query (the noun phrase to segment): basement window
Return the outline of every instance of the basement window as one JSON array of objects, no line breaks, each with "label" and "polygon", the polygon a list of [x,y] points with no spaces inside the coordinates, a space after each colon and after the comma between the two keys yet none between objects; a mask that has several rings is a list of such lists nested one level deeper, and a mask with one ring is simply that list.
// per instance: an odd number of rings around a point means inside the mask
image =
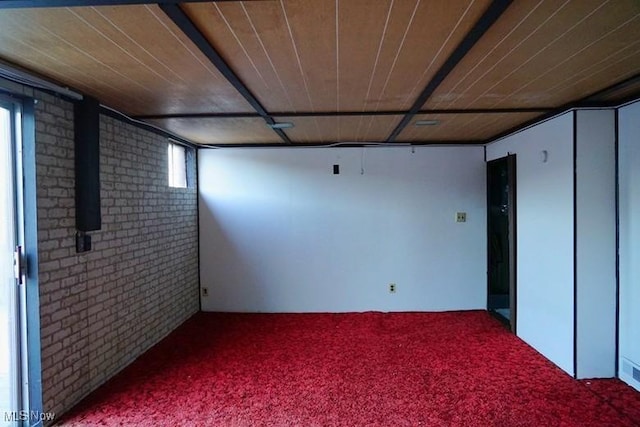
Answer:
[{"label": "basement window", "polygon": [[180,145],[172,143],[168,143],[168,178],[170,187],[179,188],[187,188],[187,169],[186,148]]}]

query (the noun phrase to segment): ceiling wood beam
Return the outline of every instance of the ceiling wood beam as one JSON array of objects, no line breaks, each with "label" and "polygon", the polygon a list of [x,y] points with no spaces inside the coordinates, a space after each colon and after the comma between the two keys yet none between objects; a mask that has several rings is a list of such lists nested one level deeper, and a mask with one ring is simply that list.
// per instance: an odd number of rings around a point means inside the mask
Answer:
[{"label": "ceiling wood beam", "polygon": [[485,142],[485,144],[489,144],[510,135],[517,133],[526,129],[532,126],[543,122],[554,117],[563,113],[571,109],[556,109],[540,116],[527,121],[511,128],[501,132],[494,136],[489,138]]},{"label": "ceiling wood beam", "polygon": [[[181,8],[176,4],[159,4],[162,10],[201,51],[218,70],[229,82],[247,101],[265,121],[269,125],[275,124],[275,121],[269,114],[259,101],[251,92],[195,25]],[[281,138],[285,143],[291,143],[290,139],[282,129],[273,129]]]},{"label": "ceiling wood beam", "polygon": [[178,135],[162,128],[146,123],[140,121],[128,116],[127,115],[109,107],[100,104],[100,113],[118,120],[123,121],[135,127],[149,131],[153,133],[172,140],[190,148],[201,148],[202,146]]},{"label": "ceiling wood beam", "polygon": [[474,46],[491,26],[495,23],[512,2],[512,0],[494,0],[472,29],[468,33],[435,74],[416,100],[411,108],[392,132],[387,139],[388,142],[393,142],[419,111],[434,92],[456,66]]},{"label": "ceiling wood beam", "polygon": [[[274,112],[269,114],[272,118],[281,117],[338,117],[361,116],[365,117],[374,116],[402,116],[409,112],[405,110],[399,110],[395,111],[370,111],[310,112]],[[486,109],[442,109],[420,110],[416,114],[431,114],[435,115],[460,114],[494,114],[517,113],[544,113],[556,110],[556,107],[534,107],[530,108],[508,108]],[[142,120],[183,119],[210,118],[251,118],[260,117],[259,113],[208,113],[178,113],[170,114],[140,115],[134,116],[135,119]]]},{"label": "ceiling wood beam", "polygon": [[569,103],[549,111],[547,113],[521,124],[501,132],[486,140],[484,144],[489,144],[503,138],[520,132],[530,127],[557,116],[572,110],[582,108],[615,108],[633,101],[637,99],[640,100],[640,93],[635,93],[621,100],[613,101],[602,101],[602,98],[615,93],[630,86],[640,82],[640,73],[607,87],[592,94],[578,101]]},{"label": "ceiling wood beam", "polygon": [[[483,144],[489,144],[503,138],[520,132],[530,127],[575,109],[586,108],[596,108],[605,109],[618,108],[629,103],[636,101],[640,101],[640,92],[635,92],[621,99],[607,101],[603,99],[629,87],[640,83],[640,73],[613,84],[603,89],[597,91],[577,101],[568,103],[559,107],[551,108],[533,108],[528,111],[519,111],[522,112],[539,112],[544,114],[501,132],[487,139]],[[518,112],[519,109],[502,109],[502,112]],[[457,110],[444,110],[458,114],[464,114]],[[468,111],[482,111],[480,110],[465,110]],[[499,110],[493,110],[494,113]]]},{"label": "ceiling wood beam", "polygon": [[161,114],[137,115],[132,117],[138,120],[154,120],[177,119],[187,119],[210,118],[215,118],[222,119],[226,118],[230,119],[241,118],[258,118],[263,117],[258,113],[245,112],[235,113],[228,113],[204,112],[202,113],[177,113]]},{"label": "ceiling wood beam", "polygon": [[[486,109],[431,109],[419,110],[416,114],[439,114],[443,115],[450,114],[489,114],[494,113],[498,114],[507,113],[517,113],[546,112],[554,108],[549,107],[533,107],[531,108],[508,108]],[[390,111],[351,111],[329,112],[296,112],[292,113],[284,112],[270,113],[274,117],[294,117],[337,116],[377,116],[404,115],[409,112],[405,110],[394,110]]]},{"label": "ceiling wood beam", "polygon": [[[303,143],[295,142],[285,146],[288,147],[298,147],[331,148],[340,147],[344,148],[353,147],[363,147],[386,146],[392,145],[395,146],[449,146],[472,145],[476,146],[485,144],[483,140],[434,140],[430,141],[417,141],[397,143],[377,142],[342,142],[320,143]],[[198,147],[203,149],[230,148],[254,148],[277,147],[283,147],[285,144],[277,143],[239,143],[235,144],[203,144]]]},{"label": "ceiling wood beam", "polygon": [[[0,9],[31,8],[77,7],[104,6],[132,5],[159,4],[175,4],[184,3],[185,0],[97,0],[0,0]],[[185,2],[232,2],[241,0],[188,0]],[[269,1],[267,0],[242,0],[244,1]]]},{"label": "ceiling wood beam", "polygon": [[609,95],[613,95],[617,92],[631,86],[637,85],[640,81],[640,74],[637,74],[631,77],[614,84],[591,95],[581,101],[583,103],[596,102],[600,101],[604,98],[608,97]]}]

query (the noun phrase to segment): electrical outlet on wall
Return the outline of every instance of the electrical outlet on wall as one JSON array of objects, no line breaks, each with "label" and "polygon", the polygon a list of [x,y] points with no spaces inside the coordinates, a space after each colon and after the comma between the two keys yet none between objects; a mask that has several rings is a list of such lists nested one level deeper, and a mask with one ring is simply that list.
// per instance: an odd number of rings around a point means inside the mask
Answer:
[{"label": "electrical outlet on wall", "polygon": [[387,286],[389,287],[389,292],[392,293],[396,293],[396,289],[397,285],[395,283],[391,283]]},{"label": "electrical outlet on wall", "polygon": [[457,212],[456,215],[456,222],[466,222],[466,212]]},{"label": "electrical outlet on wall", "polygon": [[208,295],[208,288],[201,288],[201,293],[203,297],[207,297]]}]

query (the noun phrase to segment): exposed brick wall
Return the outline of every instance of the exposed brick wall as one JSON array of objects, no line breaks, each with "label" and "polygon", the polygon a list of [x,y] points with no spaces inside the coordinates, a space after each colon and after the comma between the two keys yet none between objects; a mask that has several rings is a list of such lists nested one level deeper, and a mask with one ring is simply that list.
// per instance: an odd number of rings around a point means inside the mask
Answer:
[{"label": "exposed brick wall", "polygon": [[[36,141],[39,267],[42,357],[43,409],[61,414],[69,409],[83,397],[116,373],[198,310],[197,195],[195,188],[179,189],[167,187],[167,139],[106,116],[101,116],[100,147],[102,230],[91,233],[93,250],[83,254],[75,253],[75,208],[73,104],[51,96],[39,93],[36,108]],[[195,180],[195,171],[191,170],[190,178]]]}]

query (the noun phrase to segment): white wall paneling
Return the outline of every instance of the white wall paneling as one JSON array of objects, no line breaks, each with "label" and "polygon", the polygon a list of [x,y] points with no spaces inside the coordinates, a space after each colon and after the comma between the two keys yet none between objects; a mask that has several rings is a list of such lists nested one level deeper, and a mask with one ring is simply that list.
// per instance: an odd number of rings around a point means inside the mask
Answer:
[{"label": "white wall paneling", "polygon": [[[486,308],[486,182],[482,147],[372,147],[368,148],[304,148],[200,150],[199,161],[201,287],[207,288],[208,296],[201,298],[204,311],[290,312],[399,311],[426,311],[480,309]],[[455,223],[455,212],[467,212],[467,223]],[[388,283],[397,284],[397,293],[389,293]],[[340,164],[340,175],[333,175],[333,164]]]},{"label": "white wall paneling", "polygon": [[[487,161],[503,157],[510,153],[516,154],[517,183],[517,335],[567,372],[573,375],[573,285],[574,281],[573,260],[573,116],[569,113],[553,119],[489,145],[487,149]],[[543,161],[543,151],[547,151],[547,162]]]},{"label": "white wall paneling", "polygon": [[517,283],[518,335],[568,373],[579,378],[615,376],[616,271],[615,266],[615,112],[611,110],[580,110],[559,116],[487,146],[487,159],[492,160],[515,152],[517,164]]},{"label": "white wall paneling", "polygon": [[619,377],[640,391],[640,102],[619,109],[619,232],[620,238],[619,245],[620,302],[619,335]]},{"label": "white wall paneling", "polygon": [[576,283],[577,349],[577,378],[609,378],[615,376],[616,322],[616,242],[615,149],[615,110],[577,110],[576,115],[576,244]]}]

